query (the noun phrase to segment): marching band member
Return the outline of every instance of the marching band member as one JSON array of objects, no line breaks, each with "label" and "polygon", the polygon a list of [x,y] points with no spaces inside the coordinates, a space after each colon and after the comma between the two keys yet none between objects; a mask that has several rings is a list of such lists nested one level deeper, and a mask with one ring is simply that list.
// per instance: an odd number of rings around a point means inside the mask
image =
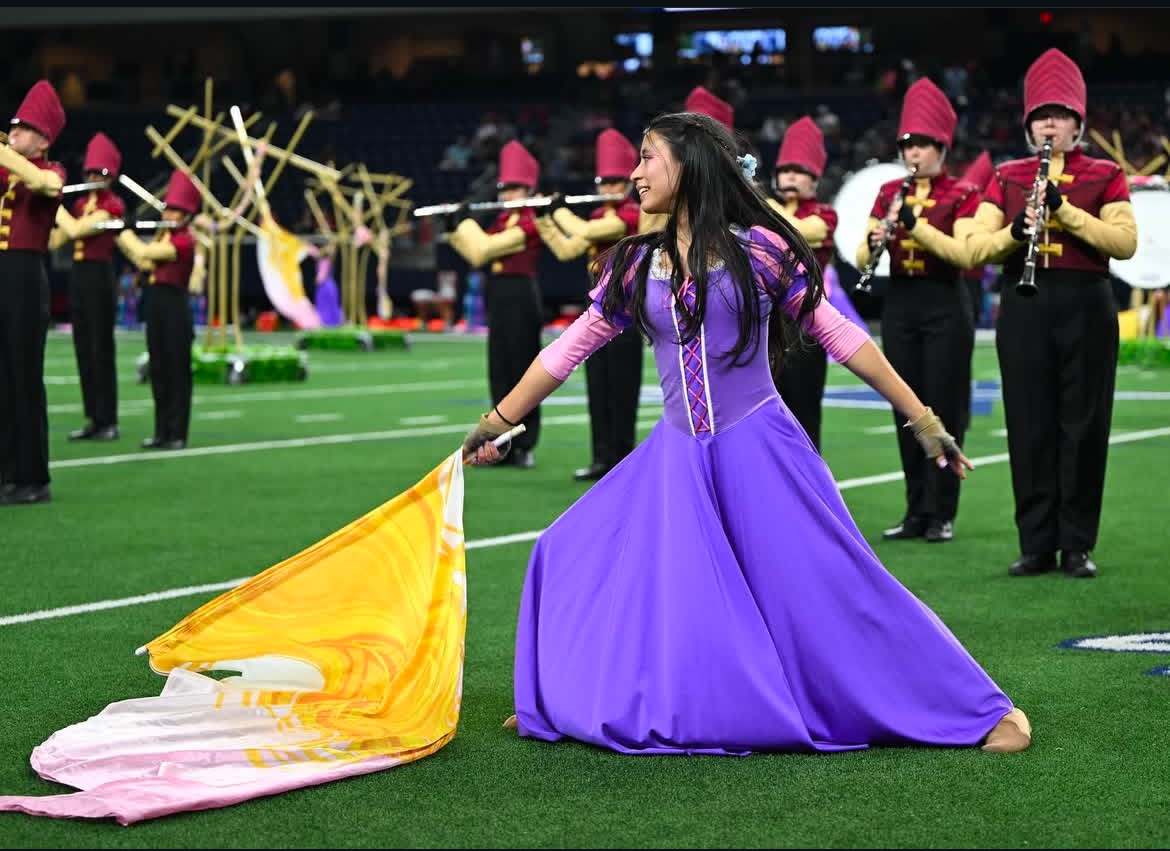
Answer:
[{"label": "marching band member", "polygon": [[[1118,314],[1107,270],[1110,258],[1129,259],[1137,250],[1137,229],[1125,174],[1115,162],[1087,156],[1078,147],[1085,128],[1086,85],[1079,67],[1061,51],[1051,48],[1034,62],[1025,75],[1023,124],[1027,143],[1038,149],[1051,140],[1051,154],[1046,176],[1035,157],[1000,164],[973,219],[963,225],[974,262],[1003,262],[1004,274],[996,339],[1001,374],[1020,556],[1008,569],[1011,576],[1032,576],[1057,568],[1056,551],[1061,551],[1059,568],[1070,577],[1094,577],[1098,570],[1090,556],[1098,537],[1119,344]],[[1026,243],[1035,261],[1033,286],[1017,290],[1025,269]],[[1047,217],[1037,225],[1037,208],[1042,206]]]},{"label": "marching band member", "polygon": [[57,209],[56,224],[48,246],[53,250],[69,241],[73,242],[73,262],[70,275],[70,300],[72,333],[80,380],[86,424],[70,433],[70,440],[115,440],[118,436],[115,340],[117,285],[113,261],[116,231],[99,227],[100,222],[124,217],[125,202],[110,188],[120,169],[122,155],[107,135],[99,132],[93,136],[87,146],[83,168],[85,182],[105,184],[100,188],[92,189],[74,202],[72,214],[63,205]]},{"label": "marching band member", "polygon": [[[490,265],[485,284],[485,303],[488,330],[487,353],[489,380],[493,406],[497,406],[507,392],[523,374],[540,349],[543,320],[543,304],[536,277],[541,242],[532,207],[520,207],[515,209],[503,209],[486,232],[471,217],[462,220],[450,236],[450,245],[474,268]],[[498,163],[498,197],[501,202],[520,201],[534,194],[539,176],[539,162],[518,142],[512,140],[501,148]],[[535,466],[532,451],[538,441],[540,429],[540,409],[536,407],[522,419],[527,431],[515,438],[506,462],[522,468]],[[508,410],[496,410],[503,420],[510,418]]]},{"label": "marching band member", "polygon": [[[822,131],[807,115],[789,126],[783,140],[774,166],[773,185],[782,200],[768,198],[768,203],[797,229],[809,244],[824,273],[833,262],[833,237],[839,217],[830,205],[816,200],[817,184],[823,173],[827,158]],[[801,343],[792,347],[773,363],[773,377],[780,394],[819,452],[823,400],[827,370],[826,352],[818,342],[802,337]],[[834,295],[845,298],[842,288],[836,285]],[[830,295],[830,282],[825,278],[826,295]]]},{"label": "marching band member", "polygon": [[[984,282],[987,264],[981,264],[961,271],[961,276],[966,283],[971,301],[973,319],[977,328],[981,317],[984,294]],[[974,187],[979,191],[981,199],[984,189],[993,175],[995,168],[990,155],[985,149],[967,168],[960,179]]]},{"label": "marching band member", "polygon": [[[980,194],[972,187],[947,173],[944,163],[958,119],[944,92],[924,77],[906,90],[898,132],[898,144],[903,160],[915,177],[889,181],[880,188],[868,225],[868,234],[857,252],[858,268],[865,268],[875,248],[889,239],[890,281],[882,312],[882,340],[884,351],[897,372],[944,421],[955,425],[954,438],[962,446],[969,402],[974,330],[967,289],[958,272],[971,265],[965,243],[953,235],[955,220],[975,214]],[[959,480],[924,462],[913,435],[899,427],[898,442],[906,485],[906,509],[901,523],[882,533],[885,540],[924,538],[931,542],[950,542],[959,500]],[[897,214],[894,233],[887,233],[886,217]]]},{"label": "marching band member", "polygon": [[703,86],[696,86],[687,96],[684,106],[686,111],[704,114],[721,123],[734,137],[734,108],[731,104],[715,95]]},{"label": "marching band member", "polygon": [[[639,232],[640,203],[630,195],[629,176],[638,165],[638,152],[618,130],[606,129],[597,136],[595,158],[595,181],[600,194],[622,196],[623,200],[608,201],[594,210],[589,220],[582,219],[565,206],[556,208],[550,216],[539,216],[536,221],[541,238],[557,258],[563,261],[586,255],[591,269],[600,254],[626,236]],[[592,463],[573,474],[577,481],[598,480],[633,450],[636,442],[636,420],[641,383],[644,343],[636,329],[629,327],[586,361],[585,367],[592,445]]]},{"label": "marching band member", "polygon": [[44,381],[44,356],[49,317],[49,287],[43,262],[65,178],[64,167],[47,159],[48,149],[63,129],[67,118],[56,92],[47,80],[39,80],[29,91],[13,117],[7,140],[0,143],[0,506],[50,502],[47,409]]},{"label": "marching band member", "polygon": [[188,294],[196,258],[196,237],[189,226],[201,203],[200,191],[187,174],[177,168],[172,174],[164,202],[163,221],[176,223],[174,229],[162,229],[152,242],[144,242],[130,229],[123,230],[117,237],[117,245],[137,268],[149,274],[150,292],[145,306],[146,337],[152,393],[155,405],[154,434],[141,442],[144,449],[185,449],[188,438],[193,390],[191,352],[193,329]]}]

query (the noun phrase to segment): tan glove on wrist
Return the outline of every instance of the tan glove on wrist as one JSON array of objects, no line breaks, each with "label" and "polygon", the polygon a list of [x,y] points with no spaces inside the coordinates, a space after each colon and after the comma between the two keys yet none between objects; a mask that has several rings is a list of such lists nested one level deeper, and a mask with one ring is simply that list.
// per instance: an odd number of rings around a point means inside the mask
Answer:
[{"label": "tan glove on wrist", "polygon": [[935,415],[931,408],[927,407],[923,413],[917,419],[907,422],[904,427],[911,429],[927,456],[933,460],[943,455],[949,460],[959,455],[959,449],[955,440],[946,430],[940,418]]},{"label": "tan glove on wrist", "polygon": [[[511,429],[506,425],[497,425],[489,421],[487,413],[481,415],[478,425],[466,436],[463,445],[463,456],[471,456],[483,445],[494,440]],[[500,459],[504,458],[509,452],[511,448],[511,439],[499,447]]]}]

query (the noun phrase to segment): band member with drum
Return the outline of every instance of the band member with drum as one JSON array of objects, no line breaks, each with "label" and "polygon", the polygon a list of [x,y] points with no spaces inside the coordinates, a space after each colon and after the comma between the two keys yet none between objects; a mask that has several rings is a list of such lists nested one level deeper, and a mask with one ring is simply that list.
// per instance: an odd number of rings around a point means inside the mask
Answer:
[{"label": "band member with drum", "polygon": [[[904,98],[897,139],[902,158],[911,175],[884,183],[873,206],[867,238],[857,251],[858,268],[866,268],[873,252],[885,246],[890,258],[890,282],[882,313],[882,344],[888,359],[916,393],[948,423],[955,423],[954,438],[962,446],[969,402],[974,330],[968,292],[959,271],[970,266],[966,244],[954,237],[955,221],[973,215],[980,199],[977,190],[947,173],[944,158],[952,143],[958,118],[943,91],[924,77],[909,87]],[[952,541],[959,500],[959,479],[924,461],[912,434],[899,427],[898,441],[906,487],[906,508],[901,522],[883,533],[885,540],[924,538],[931,543]]]},{"label": "band member with drum", "polygon": [[1033,576],[1059,568],[1070,577],[1095,577],[1098,568],[1090,556],[1098,538],[1119,344],[1117,308],[1108,276],[1109,258],[1126,259],[1137,251],[1137,230],[1126,177],[1116,162],[1087,156],[1078,146],[1086,127],[1086,85],[1079,67],[1061,51],[1051,48],[1034,62],[1025,75],[1023,124],[1026,141],[1042,155],[1002,163],[987,186],[976,216],[962,225],[974,263],[1003,262],[1004,274],[996,339],[1002,382],[1020,556],[1008,569],[1011,576]]},{"label": "band member with drum", "polygon": [[[795,226],[812,248],[824,275],[835,255],[833,237],[838,221],[837,213],[830,205],[816,200],[817,184],[823,173],[827,158],[822,131],[809,116],[804,116],[789,127],[780,146],[774,168],[773,187],[780,199],[768,198],[768,203]],[[820,344],[802,334],[799,341],[773,360],[773,378],[779,393],[816,448],[820,450],[822,407],[827,371],[827,354]],[[826,296],[832,301],[845,296],[840,285],[832,286],[827,275],[825,281]]]},{"label": "band member with drum", "polygon": [[[484,284],[488,332],[487,353],[490,390],[494,407],[522,376],[541,349],[541,333],[543,322],[543,304],[537,281],[537,269],[541,243],[532,207],[519,207],[512,209],[502,209],[486,233],[473,218],[464,218],[450,236],[450,245],[473,267],[489,266],[489,274]],[[518,142],[511,140],[500,149],[498,167],[498,197],[500,202],[519,201],[530,197],[536,189],[540,170],[538,161]],[[504,462],[522,468],[534,467],[532,451],[538,441],[540,430],[540,408],[536,407],[522,419],[527,429],[512,441],[512,449]],[[510,419],[508,410],[496,410],[496,414],[505,422]]]},{"label": "band member with drum", "polygon": [[[585,255],[591,267],[601,253],[625,237],[638,232],[641,205],[630,194],[629,176],[638,165],[638,151],[620,132],[611,128],[603,131],[597,136],[595,156],[595,181],[600,194],[615,197],[595,209],[588,220],[582,219],[566,206],[559,206],[549,215],[539,216],[536,221],[541,238],[557,258],[564,261]],[[586,361],[585,368],[592,443],[592,463],[574,473],[577,481],[598,480],[630,453],[636,444],[636,422],[643,366],[644,341],[636,328],[630,327],[603,346]]]}]

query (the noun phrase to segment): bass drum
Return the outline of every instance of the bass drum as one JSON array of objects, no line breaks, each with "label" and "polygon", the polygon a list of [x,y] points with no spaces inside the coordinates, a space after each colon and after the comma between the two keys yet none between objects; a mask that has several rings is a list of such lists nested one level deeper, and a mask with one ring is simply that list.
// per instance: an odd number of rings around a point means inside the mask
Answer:
[{"label": "bass drum", "polygon": [[[856,251],[866,237],[868,220],[881,186],[891,180],[902,181],[907,175],[907,166],[894,162],[869,164],[845,179],[831,204],[838,215],[838,224],[834,237],[834,241],[839,258],[851,267],[856,268]],[[879,262],[874,276],[889,276],[889,253],[885,252]]]},{"label": "bass drum", "polygon": [[1137,227],[1137,249],[1133,257],[1126,260],[1110,259],[1110,271],[1131,286],[1140,289],[1159,289],[1170,285],[1170,230],[1166,227],[1170,219],[1170,192],[1165,181],[1150,181],[1142,182],[1134,181],[1131,185],[1131,196]]}]

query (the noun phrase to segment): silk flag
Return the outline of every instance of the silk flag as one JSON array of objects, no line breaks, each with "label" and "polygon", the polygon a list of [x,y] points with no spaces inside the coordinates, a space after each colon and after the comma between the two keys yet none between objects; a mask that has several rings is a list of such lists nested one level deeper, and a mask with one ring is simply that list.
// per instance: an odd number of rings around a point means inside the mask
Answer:
[{"label": "silk flag", "polygon": [[261,236],[257,239],[256,252],[258,266],[265,292],[273,306],[279,313],[302,329],[311,329],[321,327],[322,323],[316,309],[305,293],[300,263],[308,255],[309,250],[304,243],[293,234],[283,228],[269,215],[261,220]]},{"label": "silk flag", "polygon": [[[125,825],[177,812],[213,808],[400,765],[435,753],[453,738],[460,712],[466,614],[462,457],[459,449],[415,486],[312,546],[203,605],[146,646],[152,668],[168,677],[160,695],[114,702],[96,716],[57,732],[34,750],[30,762],[39,775],[82,791],[45,797],[0,797],[0,809],[58,817],[113,817]],[[213,671],[233,674],[222,678],[208,675]]]}]

